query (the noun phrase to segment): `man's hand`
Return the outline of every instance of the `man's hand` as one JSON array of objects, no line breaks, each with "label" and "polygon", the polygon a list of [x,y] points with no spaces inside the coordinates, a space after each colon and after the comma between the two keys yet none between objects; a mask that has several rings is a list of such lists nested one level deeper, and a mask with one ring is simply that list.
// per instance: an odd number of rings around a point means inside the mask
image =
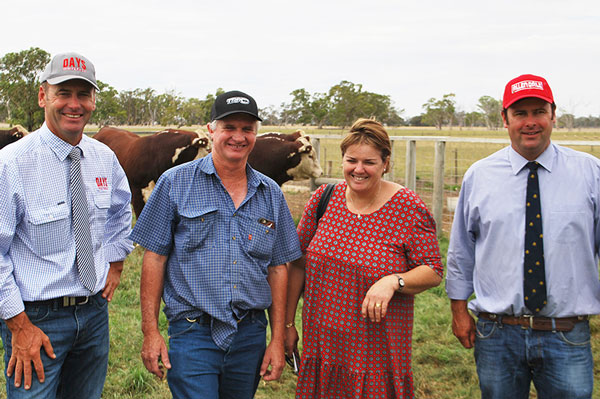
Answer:
[{"label": "man's hand", "polygon": [[145,334],[141,354],[144,365],[148,371],[162,379],[165,375],[164,370],[162,365],[168,369],[172,368],[168,356],[168,352],[165,341],[158,331],[154,333],[150,334]]},{"label": "man's hand", "polygon": [[279,379],[285,365],[285,360],[283,343],[271,341],[267,347],[265,353],[261,367],[260,374],[265,381],[273,381]]},{"label": "man's hand", "polygon": [[32,323],[24,312],[23,312],[12,318],[5,321],[12,334],[12,353],[7,368],[7,373],[8,377],[12,376],[14,371],[15,387],[20,387],[23,381],[25,390],[30,389],[32,381],[32,363],[38,377],[39,382],[43,383],[45,379],[44,368],[41,360],[40,351],[42,345],[46,353],[52,360],[56,358],[49,338],[44,332]]},{"label": "man's hand", "polygon": [[451,308],[453,317],[452,324],[452,329],[454,334],[465,348],[469,349],[473,347],[475,342],[475,338],[476,330],[474,318],[469,313],[467,307],[467,301],[461,300],[451,300]]},{"label": "man's hand", "polygon": [[122,271],[123,271],[123,261],[119,262],[111,262],[110,267],[108,272],[105,286],[102,293],[102,297],[111,302],[114,292],[119,284]]}]

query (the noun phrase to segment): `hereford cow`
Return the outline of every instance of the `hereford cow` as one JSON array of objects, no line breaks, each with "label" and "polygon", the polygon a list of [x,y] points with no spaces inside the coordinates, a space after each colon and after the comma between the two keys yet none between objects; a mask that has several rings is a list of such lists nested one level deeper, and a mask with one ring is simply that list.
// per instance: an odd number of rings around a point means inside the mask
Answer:
[{"label": "hereford cow", "polygon": [[126,130],[110,127],[104,127],[93,137],[109,146],[115,153],[127,176],[132,194],[132,203],[136,217],[140,214],[146,202],[142,190],[153,186],[163,172],[172,167],[207,155],[210,151],[210,141],[208,135],[202,132],[197,133],[183,130],[168,129],[148,136],[139,136]]},{"label": "hereford cow", "polygon": [[29,132],[24,128],[20,125],[15,125],[13,128],[5,130],[0,130],[0,149],[18,140],[28,134]]},{"label": "hereford cow", "polygon": [[280,186],[287,181],[292,180],[302,180],[319,177],[322,172],[315,150],[311,144],[310,139],[301,129],[291,134],[275,133],[267,133],[257,136],[255,147],[249,156],[248,162],[253,168],[270,177],[277,182]]}]

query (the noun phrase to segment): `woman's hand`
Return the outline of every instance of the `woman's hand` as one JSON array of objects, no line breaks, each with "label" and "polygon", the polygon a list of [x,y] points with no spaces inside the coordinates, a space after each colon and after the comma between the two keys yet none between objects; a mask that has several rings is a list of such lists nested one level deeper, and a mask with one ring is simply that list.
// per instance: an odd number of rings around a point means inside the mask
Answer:
[{"label": "woman's hand", "polygon": [[361,314],[363,318],[369,318],[370,321],[375,322],[380,322],[385,316],[387,312],[389,302],[395,293],[397,286],[397,277],[394,275],[390,275],[383,277],[373,284],[369,289],[362,304]]}]

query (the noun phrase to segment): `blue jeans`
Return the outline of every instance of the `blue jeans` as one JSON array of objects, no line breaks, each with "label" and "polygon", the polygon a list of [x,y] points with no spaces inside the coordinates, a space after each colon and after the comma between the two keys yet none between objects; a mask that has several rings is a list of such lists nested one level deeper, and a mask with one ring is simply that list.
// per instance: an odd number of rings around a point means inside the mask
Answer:
[{"label": "blue jeans", "polygon": [[[39,383],[36,372],[32,371],[32,387],[28,390],[24,390],[23,383],[19,389],[14,386],[14,373],[12,378],[6,377],[7,398],[64,399],[78,398],[95,399],[101,397],[107,371],[109,347],[108,302],[99,293],[89,299],[88,304],[66,307],[47,305],[26,306],[25,311],[31,322],[41,329],[49,338],[57,358],[52,360],[46,355],[45,350],[41,347],[41,359],[44,364],[45,382]],[[5,351],[5,371],[12,352],[12,335],[5,323],[0,322],[0,331]]]},{"label": "blue jeans", "polygon": [[482,395],[483,399],[524,399],[529,398],[530,386],[532,380],[540,399],[580,399],[592,397],[593,381],[593,361],[591,349],[589,324],[587,321],[576,323],[574,329],[568,332],[538,331],[479,318],[477,322],[477,330],[475,346],[475,357]]},{"label": "blue jeans", "polygon": [[190,322],[186,319],[175,321],[169,325],[169,357],[172,367],[167,373],[167,380],[174,399],[238,399],[253,398],[260,379],[259,373],[266,346],[266,332],[267,322],[264,311],[251,313],[239,322],[238,331],[229,349],[224,351],[212,341],[209,318],[199,322]]}]

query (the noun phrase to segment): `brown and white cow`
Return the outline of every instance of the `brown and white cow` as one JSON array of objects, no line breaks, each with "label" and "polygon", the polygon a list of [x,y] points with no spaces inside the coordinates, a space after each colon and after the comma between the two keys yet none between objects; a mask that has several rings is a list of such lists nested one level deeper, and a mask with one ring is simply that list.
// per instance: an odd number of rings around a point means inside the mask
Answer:
[{"label": "brown and white cow", "polygon": [[310,139],[302,130],[298,130],[290,134],[286,134],[274,132],[262,134],[257,137],[255,146],[249,157],[248,162],[253,168],[270,177],[277,182],[280,186],[287,181],[292,180],[302,180],[319,177],[322,173],[321,167],[315,151],[311,144]]},{"label": "brown and white cow", "polygon": [[172,129],[164,130],[149,136],[140,136],[129,131],[112,127],[104,127],[93,137],[109,146],[115,153],[127,176],[132,194],[132,203],[136,217],[140,214],[146,202],[142,191],[148,187],[152,188],[162,173],[174,166],[203,157],[210,152],[210,139],[206,133]]},{"label": "brown and white cow", "polygon": [[15,125],[12,129],[0,130],[0,149],[18,140],[28,134],[29,132],[24,128],[20,125]]}]

